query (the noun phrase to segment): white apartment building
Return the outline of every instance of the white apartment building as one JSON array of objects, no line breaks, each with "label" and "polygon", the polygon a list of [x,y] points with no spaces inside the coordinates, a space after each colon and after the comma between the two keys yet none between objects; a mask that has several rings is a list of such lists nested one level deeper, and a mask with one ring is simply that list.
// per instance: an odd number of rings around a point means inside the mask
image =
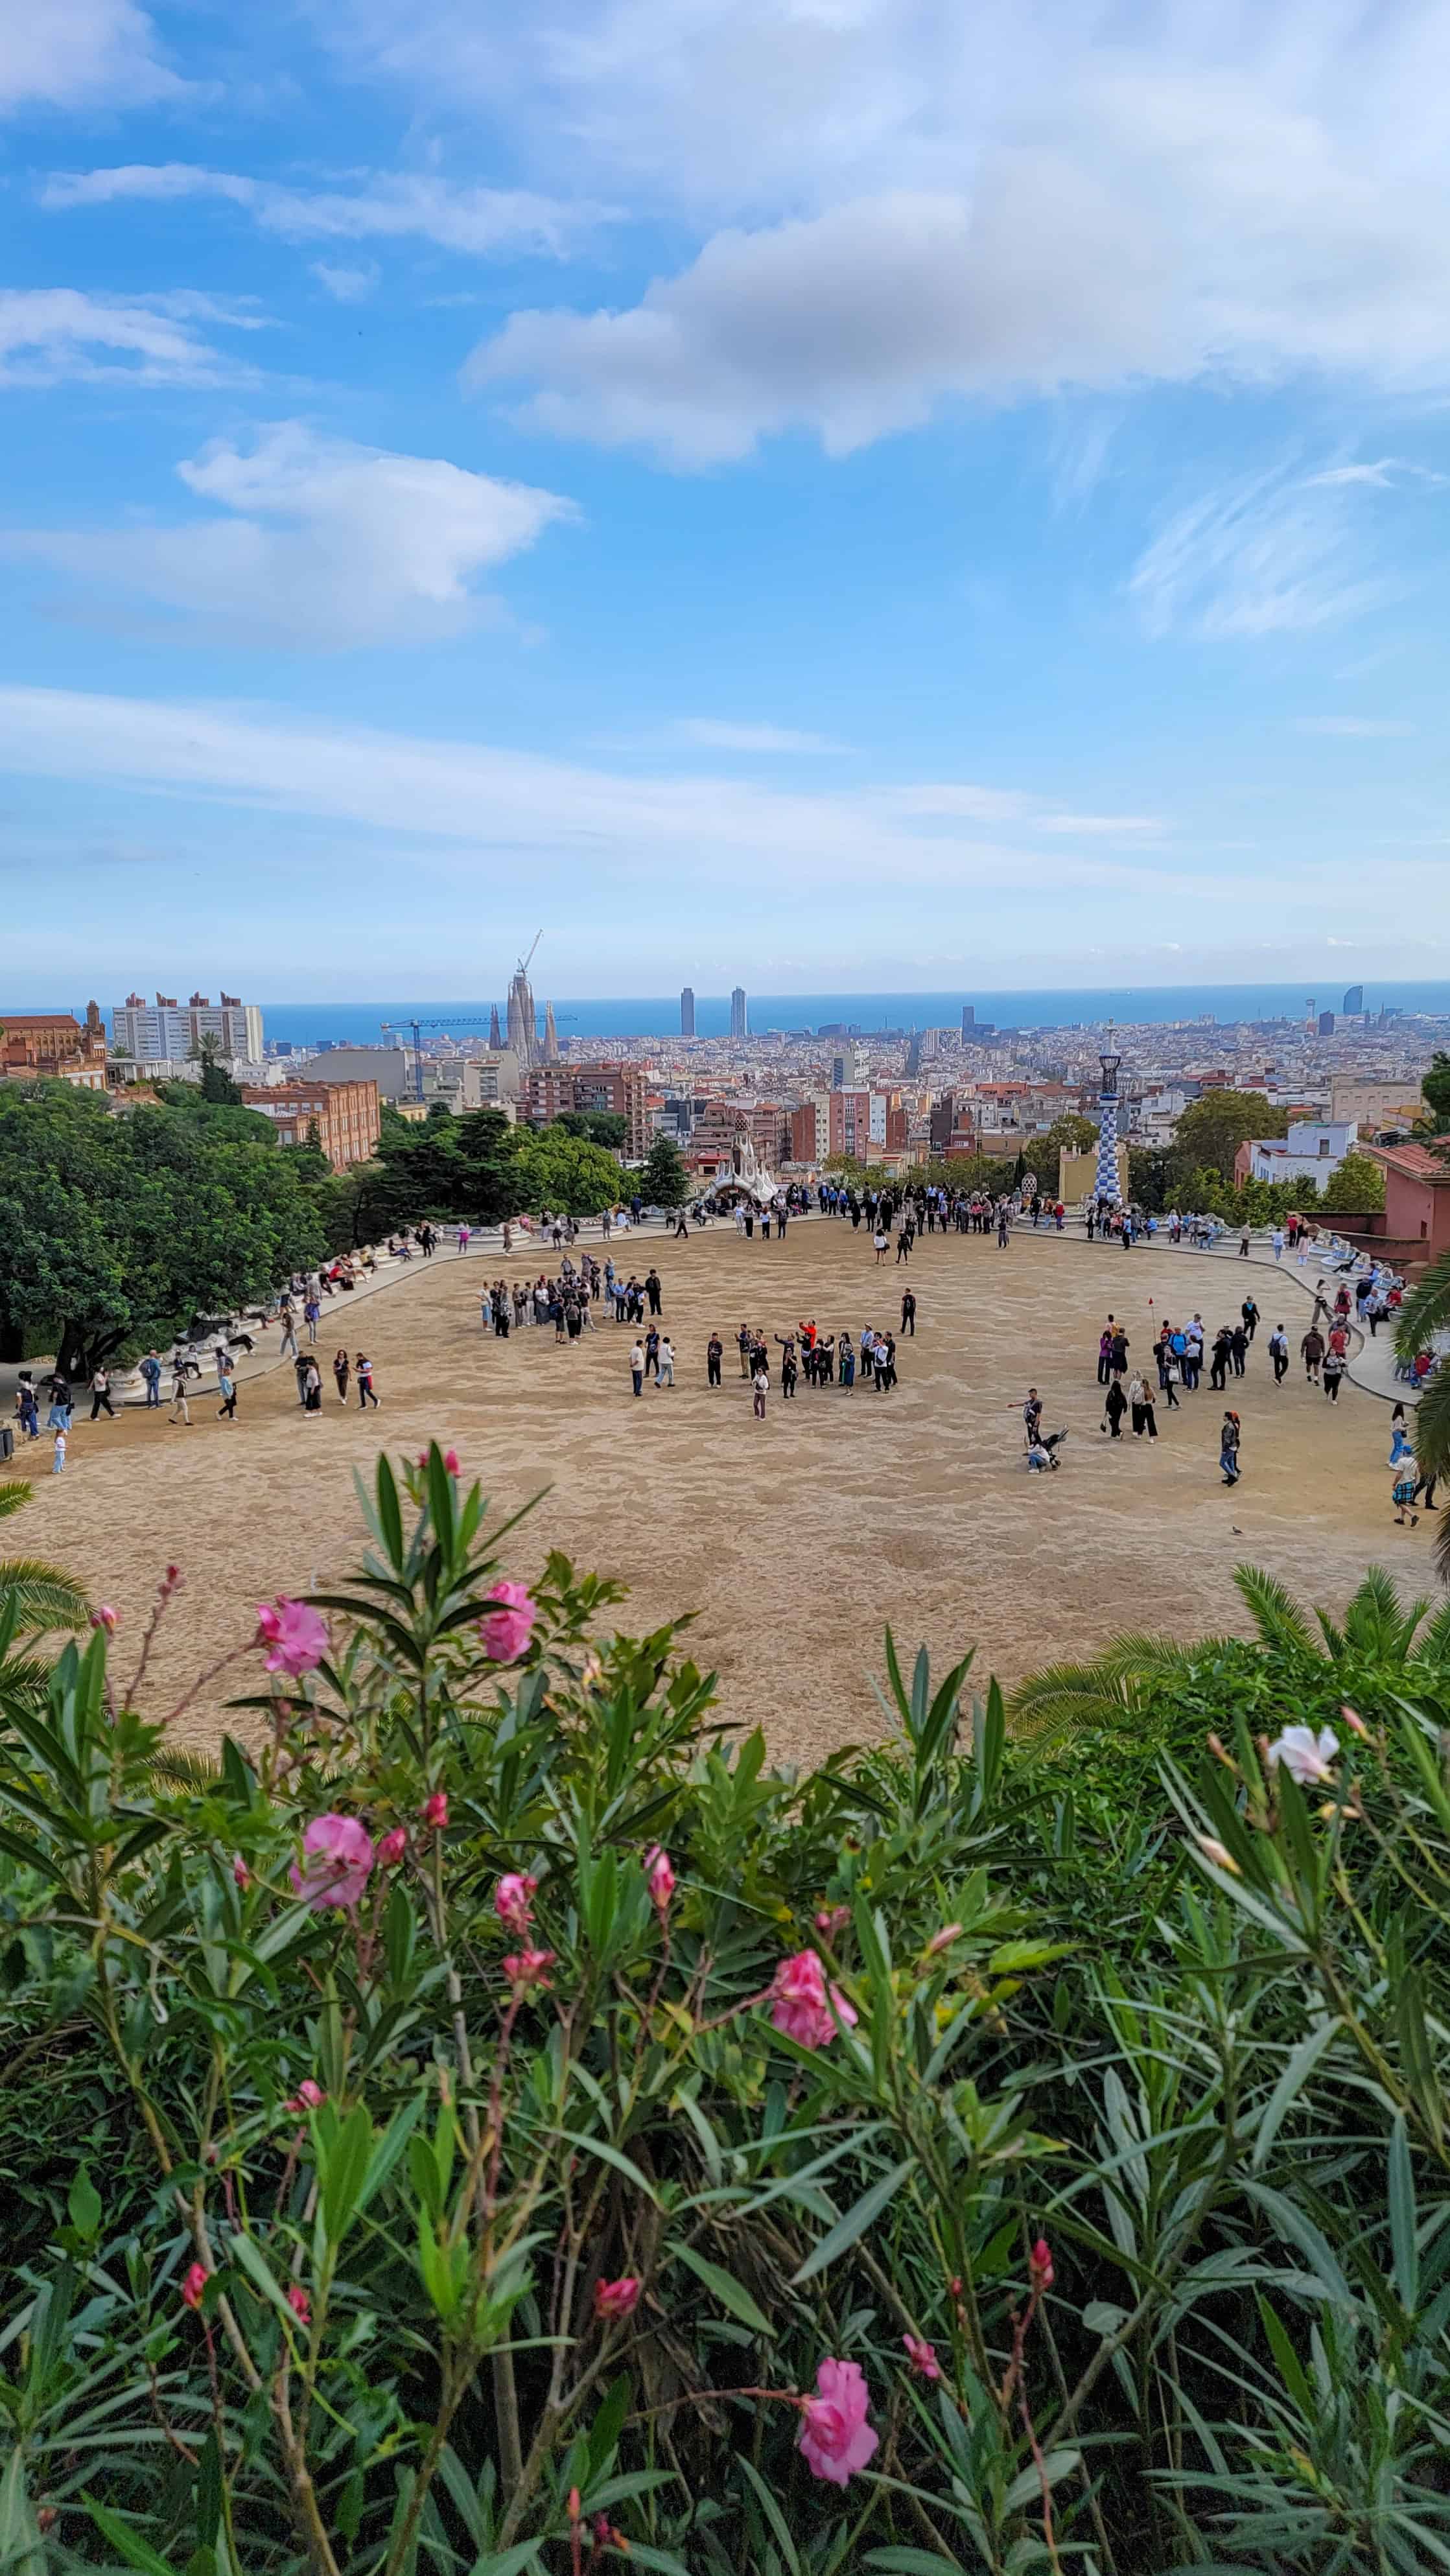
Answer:
[{"label": "white apartment building", "polygon": [[261,1062],[264,1052],[261,1008],[222,993],[218,1004],[195,992],[185,1005],[158,992],[150,1005],[135,991],[112,1011],[112,1051],[145,1063],[184,1062],[198,1054],[203,1038],[212,1040],[219,1055],[228,1061]]}]

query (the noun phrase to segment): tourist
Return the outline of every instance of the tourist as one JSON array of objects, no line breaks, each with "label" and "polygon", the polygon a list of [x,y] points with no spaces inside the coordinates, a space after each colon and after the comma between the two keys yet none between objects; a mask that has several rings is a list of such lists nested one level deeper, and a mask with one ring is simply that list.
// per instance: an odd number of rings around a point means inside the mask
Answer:
[{"label": "tourist", "polygon": [[1249,1343],[1253,1342],[1260,1317],[1255,1299],[1249,1294],[1241,1305],[1241,1316]]},{"label": "tourist", "polygon": [[642,1342],[636,1338],[629,1356],[629,1363],[634,1397],[638,1398],[642,1395],[645,1367],[645,1350]]},{"label": "tourist", "polygon": [[192,1427],[186,1390],[186,1373],[182,1355],[178,1350],[173,1359],[173,1380],[169,1420],[175,1424],[179,1414],[186,1427]]},{"label": "tourist", "polygon": [[345,1348],[339,1348],[335,1354],[332,1369],[340,1402],[345,1407],[348,1402],[350,1376],[351,1372],[349,1356]]},{"label": "tourist", "polygon": [[1249,1336],[1241,1321],[1232,1328],[1230,1335],[1230,1347],[1233,1371],[1236,1378],[1242,1378],[1245,1373]]},{"label": "tourist", "polygon": [[369,1404],[379,1410],[379,1401],[374,1388],[372,1362],[359,1351],[354,1357],[354,1370],[359,1390],[359,1409],[365,1410]]},{"label": "tourist", "polygon": [[1419,1488],[1413,1454],[1407,1453],[1398,1464],[1392,1489],[1396,1524],[1402,1526],[1416,1526],[1418,1521],[1418,1512],[1413,1508]]},{"label": "tourist", "polygon": [[1280,1385],[1289,1368],[1290,1360],[1289,1346],[1284,1326],[1280,1323],[1276,1325],[1269,1338],[1267,1346],[1273,1369],[1275,1386]]},{"label": "tourist", "polygon": [[1098,1347],[1097,1382],[1105,1387],[1111,1382],[1112,1373],[1113,1330],[1110,1316],[1101,1334]]},{"label": "tourist", "polygon": [[1275,1264],[1281,1262],[1285,1244],[1285,1234],[1282,1226],[1276,1225],[1272,1235],[1272,1242]]},{"label": "tourist", "polygon": [[224,1368],[219,1378],[218,1390],[222,1398],[217,1418],[236,1419],[237,1385],[235,1376],[229,1367]]},{"label": "tourist", "polygon": [[914,1338],[917,1302],[913,1293],[908,1290],[903,1293],[901,1304],[901,1330]]},{"label": "tourist", "polygon": [[57,1427],[54,1434],[52,1473],[58,1475],[64,1472],[67,1448],[67,1433],[64,1427]]},{"label": "tourist", "polygon": [[37,1397],[30,1370],[22,1370],[19,1375],[15,1400],[15,1412],[21,1429],[28,1441],[32,1442],[39,1437],[39,1421]]},{"label": "tourist", "polygon": [[688,1240],[688,1231],[685,1208],[682,1204],[677,1211],[677,1219],[674,1230],[676,1240]]},{"label": "tourist", "polygon": [[1251,1228],[1246,1222],[1242,1227],[1240,1235],[1239,1254],[1240,1259],[1248,1259],[1250,1255]]},{"label": "tourist", "polygon": [[282,1335],[278,1359],[291,1355],[296,1359],[298,1353],[295,1313],[290,1301],[284,1299],[280,1309],[280,1320],[282,1327]]},{"label": "tourist", "polygon": [[1146,1430],[1151,1439],[1156,1440],[1157,1434],[1154,1406],[1147,1383],[1139,1372],[1135,1371],[1128,1387],[1128,1398],[1134,1435],[1141,1438]]},{"label": "tourist", "polygon": [[913,1239],[913,1229],[908,1221],[901,1229],[898,1237],[896,1258],[898,1266],[903,1260],[909,1261]]},{"label": "tourist", "polygon": [[658,1317],[662,1310],[662,1283],[656,1269],[651,1265],[644,1282],[644,1289],[648,1300],[649,1312],[652,1317]]},{"label": "tourist", "polygon": [[1211,1388],[1216,1391],[1225,1391],[1228,1371],[1232,1358],[1232,1336],[1228,1325],[1219,1327],[1213,1342],[1210,1375]]},{"label": "tourist", "polygon": [[768,1368],[764,1348],[758,1348],[755,1357],[755,1365],[752,1380],[754,1417],[764,1420],[766,1415],[766,1400],[769,1388]]},{"label": "tourist", "polygon": [[114,1419],[114,1408],[111,1400],[109,1375],[104,1367],[98,1367],[90,1379],[90,1391],[92,1395],[92,1408],[90,1420],[94,1423],[103,1409],[108,1418]]},{"label": "tourist", "polygon": [[467,1255],[471,1238],[471,1230],[467,1222],[461,1222],[457,1228],[457,1247],[460,1255]]},{"label": "tourist", "polygon": [[873,1240],[876,1262],[878,1266],[888,1250],[888,1237],[882,1225],[878,1222],[874,1231]]},{"label": "tourist", "polygon": [[748,1324],[742,1323],[736,1338],[740,1361],[740,1372],[743,1380],[751,1376],[752,1361],[751,1357],[754,1346],[754,1333]]},{"label": "tourist", "polygon": [[674,1384],[674,1356],[672,1342],[666,1334],[659,1340],[656,1365],[656,1391],[667,1385],[673,1390]]},{"label": "tourist", "polygon": [[1241,1438],[1241,1424],[1236,1412],[1229,1410],[1224,1415],[1220,1438],[1220,1465],[1225,1486],[1231,1487],[1237,1483],[1241,1472],[1238,1461]]},{"label": "tourist", "polygon": [[161,1401],[160,1388],[162,1369],[157,1351],[153,1347],[140,1362],[140,1371],[146,1390],[145,1404],[147,1409],[159,1409]]},{"label": "tourist", "polygon": [[849,1332],[843,1332],[839,1337],[837,1345],[838,1361],[838,1381],[843,1390],[853,1390],[856,1371],[856,1351]]},{"label": "tourist", "polygon": [[1326,1344],[1319,1330],[1317,1321],[1318,1301],[1316,1301],[1316,1316],[1301,1342],[1301,1355],[1304,1359],[1306,1379],[1309,1383],[1316,1384],[1320,1383],[1320,1368],[1325,1355]]},{"label": "tourist", "polygon": [[1114,1378],[1121,1380],[1127,1372],[1130,1343],[1127,1333],[1121,1326],[1115,1325],[1111,1335],[1110,1352],[1111,1371]]},{"label": "tourist", "polygon": [[1331,1348],[1326,1351],[1322,1365],[1322,1384],[1327,1397],[1337,1403],[1341,1379],[1345,1373],[1346,1363],[1344,1356]]},{"label": "tourist", "polygon": [[304,1374],[303,1385],[303,1395],[304,1409],[310,1413],[318,1413],[321,1409],[322,1382],[320,1370],[314,1358],[309,1357]]},{"label": "tourist", "polygon": [[721,1366],[723,1355],[723,1344],[717,1331],[712,1331],[707,1346],[707,1387],[721,1387]]},{"label": "tourist", "polygon": [[1128,1407],[1128,1401],[1119,1378],[1114,1377],[1110,1383],[1105,1400],[1104,1419],[1100,1428],[1109,1434],[1113,1440],[1120,1440],[1122,1418]]},{"label": "tourist", "polygon": [[1417,1478],[1413,1499],[1419,1501],[1423,1496],[1424,1508],[1428,1511],[1435,1511],[1439,1508],[1434,1499],[1438,1481],[1437,1473],[1431,1472]]}]

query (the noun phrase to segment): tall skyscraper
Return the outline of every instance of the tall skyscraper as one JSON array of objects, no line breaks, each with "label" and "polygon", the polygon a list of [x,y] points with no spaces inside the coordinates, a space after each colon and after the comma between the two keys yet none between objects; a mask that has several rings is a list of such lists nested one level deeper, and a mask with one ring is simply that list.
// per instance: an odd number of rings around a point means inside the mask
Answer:
[{"label": "tall skyscraper", "polygon": [[968,1037],[974,1030],[975,1022],[975,1007],[969,1004],[962,1007],[961,1018],[961,1031],[964,1038]]},{"label": "tall skyscraper", "polygon": [[1363,1015],[1364,1006],[1363,986],[1357,984],[1347,989],[1343,995],[1342,1010],[1346,1017]]},{"label": "tall skyscraper", "polygon": [[744,987],[737,987],[732,990],[730,1030],[731,1038],[742,1038],[748,1034],[747,996]]},{"label": "tall skyscraper", "polygon": [[507,1005],[507,1044],[518,1055],[521,1069],[529,1069],[538,1063],[540,1052],[535,1004],[525,965],[522,961],[510,981]]},{"label": "tall skyscraper", "polygon": [[695,1033],[695,998],[693,989],[687,986],[682,989],[680,999],[680,1029],[682,1037],[693,1037]]},{"label": "tall skyscraper", "polygon": [[1319,1012],[1317,1019],[1317,1032],[1320,1037],[1331,1036],[1335,1033],[1335,1014],[1329,1010]]}]

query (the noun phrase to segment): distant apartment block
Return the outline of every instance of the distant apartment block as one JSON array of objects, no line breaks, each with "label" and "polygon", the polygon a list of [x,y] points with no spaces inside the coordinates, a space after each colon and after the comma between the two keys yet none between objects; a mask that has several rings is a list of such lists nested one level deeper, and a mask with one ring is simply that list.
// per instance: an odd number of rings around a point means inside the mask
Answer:
[{"label": "distant apartment block", "polygon": [[104,1090],[107,1086],[107,1049],[104,1025],[96,1002],[90,1002],[84,1023],[70,1013],[31,1013],[0,1010],[0,1075],[22,1079],[59,1078],[81,1088]]},{"label": "distant apartment block", "polygon": [[263,1020],[260,1008],[223,993],[217,1003],[195,992],[186,1005],[158,993],[150,1005],[135,991],[112,1012],[112,1040],[114,1052],[147,1063],[186,1061],[200,1052],[203,1039],[211,1040],[217,1053],[226,1060],[259,1063],[264,1055]]},{"label": "distant apartment block", "polygon": [[732,1038],[745,1038],[748,1034],[748,1019],[747,996],[744,987],[735,987],[731,994],[730,1033]]},{"label": "distant apartment block", "polygon": [[282,1085],[242,1086],[243,1104],[271,1120],[282,1145],[306,1145],[315,1125],[318,1146],[336,1171],[369,1159],[376,1147],[380,1130],[379,1088],[374,1080],[312,1081],[299,1079]]},{"label": "distant apartment block", "polygon": [[648,1154],[651,1131],[647,1076],[640,1068],[620,1062],[572,1063],[534,1067],[521,1077],[520,1104],[522,1115],[533,1123],[549,1123],[563,1112],[610,1112],[625,1117],[626,1124],[625,1154],[632,1161]]}]

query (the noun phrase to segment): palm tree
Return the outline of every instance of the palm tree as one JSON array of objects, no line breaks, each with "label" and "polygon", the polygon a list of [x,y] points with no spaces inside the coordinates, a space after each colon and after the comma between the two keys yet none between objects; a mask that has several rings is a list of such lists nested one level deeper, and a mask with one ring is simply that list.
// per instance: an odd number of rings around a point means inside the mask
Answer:
[{"label": "palm tree", "polygon": [[[1396,1351],[1401,1360],[1412,1360],[1421,1351],[1434,1347],[1438,1336],[1450,1334],[1450,1257],[1447,1253],[1434,1264],[1404,1300],[1396,1333]],[[1442,1365],[1425,1385],[1416,1406],[1413,1436],[1415,1458],[1421,1476],[1450,1476],[1450,1365]],[[1450,1520],[1448,1516],[1441,1524],[1435,1547],[1442,1579],[1450,1583]]]},{"label": "palm tree", "polygon": [[[90,1613],[86,1591],[62,1570],[38,1558],[0,1558],[0,1612],[16,1604],[15,1634],[63,1628],[73,1629],[84,1625]],[[31,1500],[32,1489],[28,1481],[12,1480],[0,1484],[0,1522],[14,1516]]]},{"label": "palm tree", "polygon": [[[1403,1605],[1391,1575],[1383,1568],[1370,1568],[1349,1603],[1341,1626],[1316,1607],[1312,1623],[1282,1583],[1261,1569],[1245,1564],[1234,1569],[1234,1584],[1250,1610],[1261,1647],[1291,1659],[1311,1658],[1334,1669],[1372,1662],[1386,1667],[1414,1662],[1427,1676],[1450,1666],[1450,1602],[1442,1604],[1416,1641],[1431,1605],[1427,1596]],[[1132,1633],[1121,1636],[1088,1663],[1058,1663],[1029,1678],[1016,1692],[1009,1712],[1023,1731],[1050,1741],[1085,1727],[1122,1727],[1136,1724],[1151,1708],[1156,1688],[1166,1680],[1179,1680],[1239,1640],[1213,1635],[1186,1646],[1163,1634]]]}]

